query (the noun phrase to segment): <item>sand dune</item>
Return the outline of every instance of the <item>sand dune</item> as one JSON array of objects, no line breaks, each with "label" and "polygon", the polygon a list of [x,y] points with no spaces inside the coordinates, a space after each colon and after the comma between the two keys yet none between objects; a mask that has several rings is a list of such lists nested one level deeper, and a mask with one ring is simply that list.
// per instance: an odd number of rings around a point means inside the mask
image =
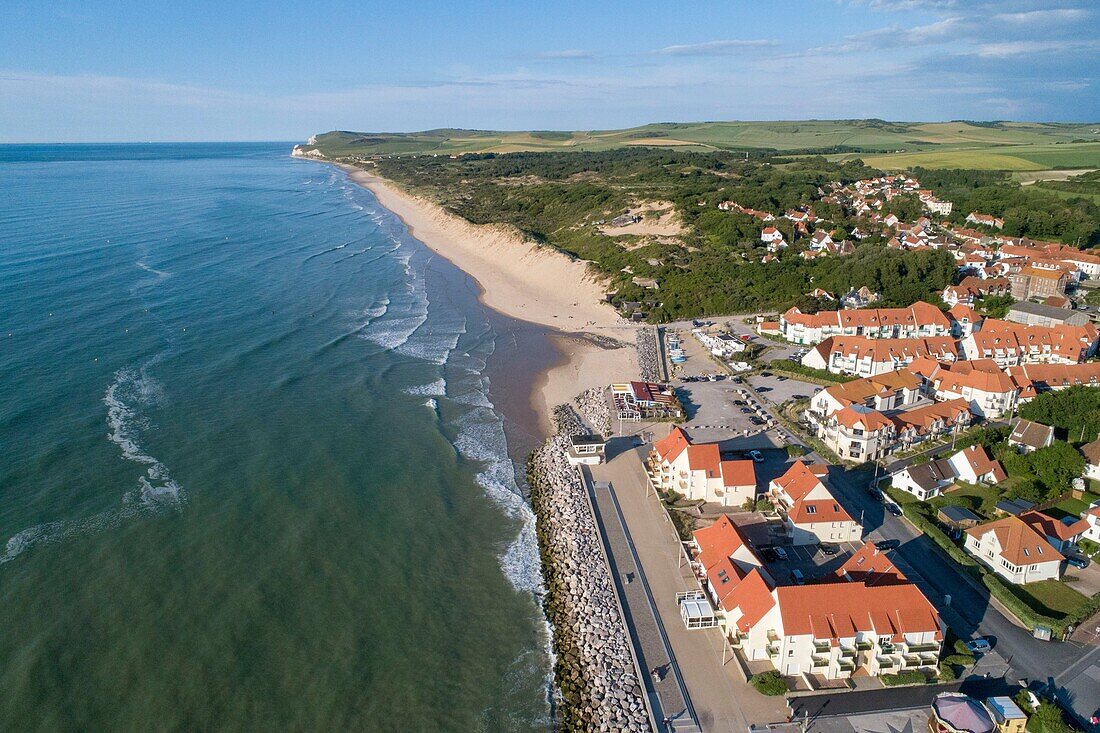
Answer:
[{"label": "sand dune", "polygon": [[403,220],[417,239],[473,277],[480,287],[482,303],[508,316],[548,327],[566,334],[579,333],[609,337],[629,344],[625,348],[605,349],[581,339],[555,339],[555,344],[568,359],[549,371],[531,399],[548,427],[549,407],[567,401],[588,387],[637,376],[634,342],[636,326],[620,318],[614,309],[603,301],[604,285],[588,271],[587,265],[551,248],[538,245],[503,227],[476,225],[449,213],[434,203],[407,193],[391,182],[354,167],[343,166],[355,182],[373,191],[380,203]]}]

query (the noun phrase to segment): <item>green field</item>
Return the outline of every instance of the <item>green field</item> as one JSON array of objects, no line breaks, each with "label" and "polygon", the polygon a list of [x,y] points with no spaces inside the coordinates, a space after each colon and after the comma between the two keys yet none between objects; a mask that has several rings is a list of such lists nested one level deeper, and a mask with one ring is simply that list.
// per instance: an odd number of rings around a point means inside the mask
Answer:
[{"label": "green field", "polygon": [[596,152],[628,147],[662,147],[683,150],[766,150],[796,153],[827,153],[840,158],[862,157],[871,165],[885,169],[900,169],[914,166],[1016,171],[1100,167],[1100,125],[1030,123],[911,123],[874,120],[659,123],[621,130],[587,131],[496,131],[443,129],[411,133],[330,132],[318,136],[315,147],[329,157],[568,151]]}]

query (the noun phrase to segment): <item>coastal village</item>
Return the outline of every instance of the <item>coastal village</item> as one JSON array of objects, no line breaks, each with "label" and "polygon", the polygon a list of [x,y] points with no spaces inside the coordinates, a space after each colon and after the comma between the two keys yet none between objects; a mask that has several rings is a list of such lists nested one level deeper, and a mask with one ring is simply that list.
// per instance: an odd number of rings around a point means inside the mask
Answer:
[{"label": "coastal village", "polygon": [[[869,288],[806,293],[817,307],[638,327],[636,348],[639,373],[585,392],[554,412],[558,434],[534,454],[528,470],[548,575],[548,612],[571,655],[559,668],[559,685],[570,698],[590,701],[568,727],[580,730],[804,730],[1055,731],[1052,721],[1094,730],[1100,703],[1100,435],[1067,424],[1064,413],[1094,409],[1100,386],[1100,313],[1085,301],[1100,277],[1100,256],[1060,244],[1001,235],[1002,219],[972,211],[964,228],[934,221],[953,207],[911,177],[898,175],[827,186],[820,195],[861,222],[838,242],[809,208],[772,214],[723,201],[719,210],[760,219],[765,262],[797,244],[800,258],[842,257],[868,232],[886,233],[893,249],[944,249],[955,257],[959,281],[942,292],[942,302],[883,308]],[[915,192],[927,213],[908,223],[889,213],[892,197]]]}]

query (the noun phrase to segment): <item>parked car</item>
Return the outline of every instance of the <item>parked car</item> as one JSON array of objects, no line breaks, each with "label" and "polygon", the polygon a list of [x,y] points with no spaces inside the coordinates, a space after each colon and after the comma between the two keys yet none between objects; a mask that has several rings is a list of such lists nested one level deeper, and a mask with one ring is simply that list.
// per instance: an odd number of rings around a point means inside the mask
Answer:
[{"label": "parked car", "polygon": [[884,551],[896,549],[900,546],[900,541],[896,539],[890,539],[886,540],[882,540],[875,543],[875,547],[880,551]]},{"label": "parked car", "polygon": [[733,404],[739,406],[745,406],[746,404],[747,403],[743,400],[739,399],[733,401]]},{"label": "parked car", "polygon": [[747,407],[742,407],[740,411],[744,414],[750,414],[754,411],[751,408]]},{"label": "parked car", "polygon": [[792,400],[796,400],[807,399],[808,397],[807,395],[801,394],[794,394],[796,395],[792,395]]},{"label": "parked car", "polygon": [[868,487],[867,492],[871,497],[880,502],[884,501],[884,496],[882,491],[875,486],[873,485]]},{"label": "parked car", "polygon": [[758,450],[750,450],[747,455],[755,462],[763,462],[764,458],[763,454]]},{"label": "parked car", "polygon": [[762,371],[760,374],[761,377],[769,377],[773,376],[771,372],[767,371]]},{"label": "parked car", "polygon": [[784,548],[780,547],[774,547],[773,550],[775,554],[779,559],[784,560],[788,559],[788,555]]},{"label": "parked car", "polygon": [[784,376],[780,376],[776,378],[778,382],[782,382],[787,381],[788,378]]},{"label": "parked car", "polygon": [[1075,556],[1068,556],[1066,560],[1068,564],[1076,568],[1082,569],[1087,568],[1090,564],[1090,560],[1086,557],[1073,555]]},{"label": "parked car", "polygon": [[990,652],[992,648],[988,641],[983,637],[979,637],[979,638],[965,642],[964,644],[968,651],[975,654],[985,654]]},{"label": "parked car", "polygon": [[824,543],[820,545],[821,552],[827,556],[834,556],[839,553],[839,549],[836,545],[828,543]]},{"label": "parked car", "polygon": [[886,508],[893,516],[898,517],[903,517],[903,511],[900,506],[895,503],[891,502],[886,502]]},{"label": "parked car", "polygon": [[801,570],[796,568],[792,570],[791,574],[794,581],[797,585],[804,585],[806,580],[804,575]]},{"label": "parked car", "polygon": [[762,386],[760,387],[755,388],[755,392],[760,393],[764,393],[772,391],[771,387]]},{"label": "parked car", "polygon": [[750,418],[750,423],[756,426],[765,424],[765,421],[760,418],[754,416],[754,417]]}]

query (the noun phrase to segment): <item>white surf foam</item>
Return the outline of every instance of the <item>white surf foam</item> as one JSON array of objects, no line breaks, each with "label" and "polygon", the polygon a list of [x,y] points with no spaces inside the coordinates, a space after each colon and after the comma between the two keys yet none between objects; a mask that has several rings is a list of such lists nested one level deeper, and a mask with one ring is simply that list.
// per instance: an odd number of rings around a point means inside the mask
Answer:
[{"label": "white surf foam", "polygon": [[446,394],[447,383],[445,379],[441,377],[440,378],[428,384],[416,385],[408,387],[403,391],[409,395],[443,396]]},{"label": "white surf foam", "polygon": [[163,353],[138,369],[130,368],[119,370],[105,392],[103,402],[107,409],[108,439],[119,446],[123,459],[146,466],[145,474],[138,479],[138,486],[122,494],[121,506],[79,519],[53,521],[26,528],[9,538],[0,557],[0,564],[4,564],[37,545],[62,541],[81,535],[108,530],[117,526],[125,520],[142,512],[157,511],[179,505],[185,498],[184,490],[173,478],[165,465],[146,451],[140,440],[141,434],[151,424],[141,409],[161,403],[164,397],[163,386],[149,374],[149,369],[163,358]]}]

